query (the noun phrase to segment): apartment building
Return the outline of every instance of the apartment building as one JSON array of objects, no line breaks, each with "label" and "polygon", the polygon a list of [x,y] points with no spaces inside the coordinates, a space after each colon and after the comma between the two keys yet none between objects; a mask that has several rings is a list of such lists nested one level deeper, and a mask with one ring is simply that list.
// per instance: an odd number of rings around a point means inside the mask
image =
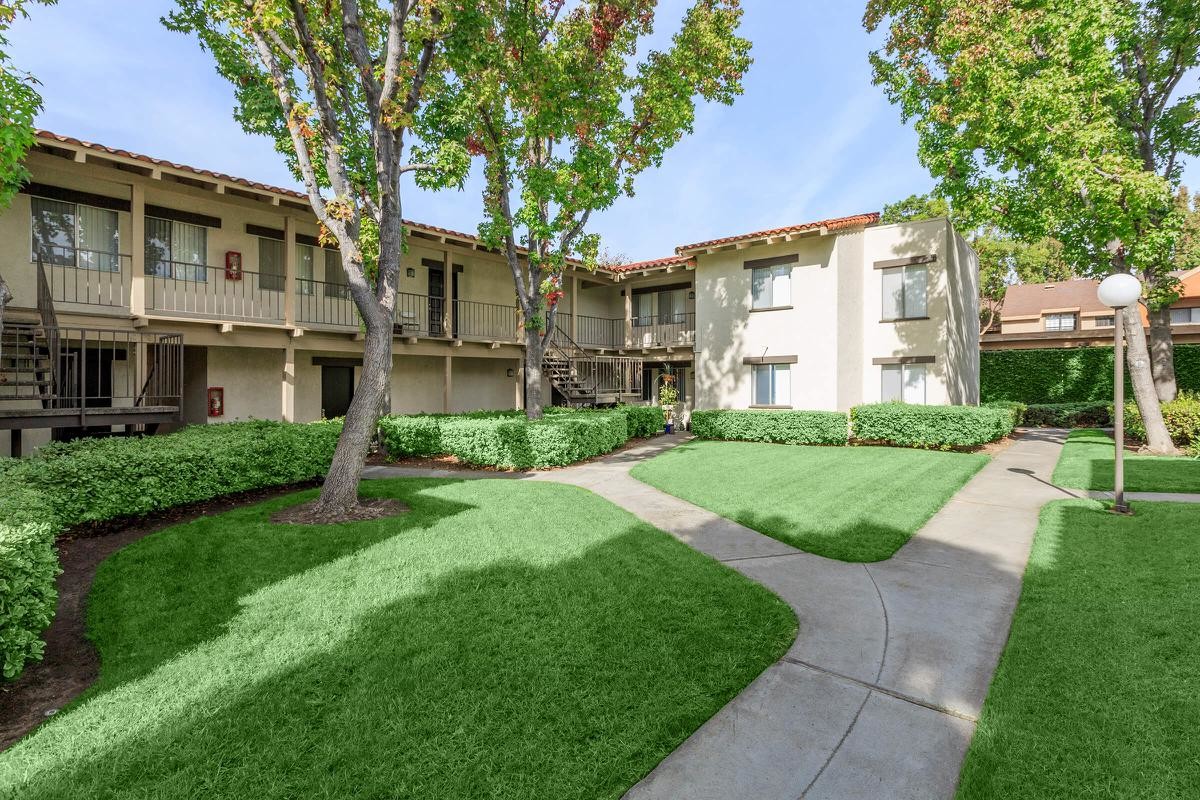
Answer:
[{"label": "apartment building", "polygon": [[[336,251],[320,245],[316,220],[302,193],[40,131],[27,162],[32,178],[0,218],[0,269],[15,294],[0,331],[0,453],[27,453],[45,441],[92,432],[164,429],[186,424],[259,418],[305,421],[344,414],[361,368],[361,328]],[[978,401],[977,270],[973,253],[945,220],[879,226],[878,215],[868,214],[718,239],[678,248],[670,257],[589,272],[575,266],[567,274],[548,366],[547,398],[580,404],[654,401],[665,373],[676,382],[684,412],[697,407],[843,408],[883,398],[936,404]],[[396,313],[390,408],[395,413],[448,412],[522,406],[522,325],[507,264],[473,235],[410,221]]]},{"label": "apartment building", "polygon": [[[1098,281],[1078,279],[1069,281],[1009,286],[997,317],[998,325],[989,330],[981,339],[982,349],[1024,349],[1111,345],[1114,333],[1115,313],[1097,298]],[[1200,343],[1200,268],[1176,273],[1181,286],[1180,299],[1169,309],[1173,338],[1176,343]],[[1142,315],[1144,325],[1149,323],[1143,306]]]}]

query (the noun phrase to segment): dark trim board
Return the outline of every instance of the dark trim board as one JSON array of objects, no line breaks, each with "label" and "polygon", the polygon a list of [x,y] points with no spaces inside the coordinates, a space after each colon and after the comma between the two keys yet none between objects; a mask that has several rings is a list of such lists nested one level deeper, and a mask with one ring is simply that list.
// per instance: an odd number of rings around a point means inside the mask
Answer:
[{"label": "dark trim board", "polygon": [[361,358],[312,356],[312,366],[329,366],[352,367],[360,367],[364,364]]},{"label": "dark trim board", "polygon": [[871,361],[873,365],[888,365],[911,364],[932,364],[936,362],[936,356],[904,356],[900,357],[887,357],[875,358]]},{"label": "dark trim board", "polygon": [[283,241],[285,240],[285,231],[271,228],[250,223],[245,223],[245,229],[247,234],[259,237]]},{"label": "dark trim board", "polygon": [[179,210],[161,206],[146,204],[145,209],[145,216],[190,224],[198,226],[219,229],[223,226],[220,218],[188,211]]},{"label": "dark trim board", "polygon": [[793,364],[798,363],[798,356],[792,355],[784,355],[780,356],[743,357],[743,365],[759,365],[782,364]]},{"label": "dark trim board", "polygon": [[777,256],[745,261],[743,265],[743,269],[758,269],[799,262],[799,253]]},{"label": "dark trim board", "polygon": [[64,202],[69,202],[117,211],[130,212],[132,203],[128,200],[34,182],[29,182],[20,186],[18,192],[29,195]]},{"label": "dark trim board", "polygon": [[29,429],[50,429],[117,425],[174,423],[182,421],[181,409],[175,406],[151,406],[147,407],[100,407],[56,409],[6,409],[0,416],[0,430]]},{"label": "dark trim board", "polygon": [[878,261],[874,262],[873,267],[875,270],[894,268],[913,265],[929,264],[937,261],[937,254],[928,254],[909,257]]},{"label": "dark trim board", "polygon": [[652,294],[664,291],[670,291],[686,289],[693,289],[692,283],[684,282],[682,283],[676,283],[652,286],[638,287],[632,289],[632,296],[637,296],[645,294]]}]

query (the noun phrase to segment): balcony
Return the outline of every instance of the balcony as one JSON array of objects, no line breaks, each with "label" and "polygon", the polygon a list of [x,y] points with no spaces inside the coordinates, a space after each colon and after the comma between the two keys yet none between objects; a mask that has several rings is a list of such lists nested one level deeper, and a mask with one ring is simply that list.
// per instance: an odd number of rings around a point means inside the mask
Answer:
[{"label": "balcony", "polygon": [[51,297],[56,304],[68,306],[85,306],[103,313],[128,314],[129,300],[127,277],[131,272],[131,255],[63,246],[41,246],[33,259],[35,264],[40,259]]},{"label": "balcony", "polygon": [[224,268],[173,261],[147,262],[145,283],[147,313],[178,318],[217,319],[282,325],[285,319],[284,276],[245,271],[230,276]]},{"label": "balcony", "polygon": [[[695,313],[680,313],[658,315],[651,317],[637,317],[631,320],[628,327],[624,318],[608,318],[580,315],[575,319],[575,341],[581,346],[594,349],[622,350],[627,349],[646,349],[693,346],[695,339]],[[570,335],[573,320],[571,314],[558,313],[556,327],[562,333]]]}]

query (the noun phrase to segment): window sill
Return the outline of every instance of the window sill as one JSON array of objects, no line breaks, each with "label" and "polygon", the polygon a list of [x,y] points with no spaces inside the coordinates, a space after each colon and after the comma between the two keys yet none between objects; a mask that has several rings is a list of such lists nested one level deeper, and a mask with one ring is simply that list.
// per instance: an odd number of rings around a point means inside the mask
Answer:
[{"label": "window sill", "polygon": [[773,311],[790,310],[794,309],[794,306],[790,305],[783,306],[777,306],[757,308],[751,308],[750,311],[752,313],[769,312]]},{"label": "window sill", "polygon": [[776,405],[756,404],[752,404],[748,407],[751,409],[768,410],[790,410],[794,407],[790,405]]},{"label": "window sill", "polygon": [[881,319],[880,324],[886,324],[911,321],[927,321],[931,319],[929,316],[919,316],[917,317],[905,317],[889,319]]}]

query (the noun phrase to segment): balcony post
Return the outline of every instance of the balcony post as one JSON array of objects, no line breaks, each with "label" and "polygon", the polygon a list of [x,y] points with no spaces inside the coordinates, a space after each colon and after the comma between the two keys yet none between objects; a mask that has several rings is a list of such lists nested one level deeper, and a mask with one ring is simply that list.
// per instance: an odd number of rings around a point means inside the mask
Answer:
[{"label": "balcony post", "polygon": [[579,342],[578,330],[580,281],[577,274],[572,273],[572,287],[570,308],[571,310],[570,335],[571,339],[576,342]]},{"label": "balcony post", "polygon": [[[296,321],[297,269],[298,269],[295,222],[290,214],[284,217],[284,260],[285,276],[284,299],[284,324],[289,327],[295,327]],[[288,350],[293,349],[289,343]]]},{"label": "balcony post", "polygon": [[624,304],[625,328],[624,333],[625,347],[628,348],[632,346],[633,340],[632,305],[632,294],[631,287],[627,286],[624,292]]},{"label": "balcony post", "polygon": [[[443,253],[443,292],[442,325],[443,336],[447,338],[453,338],[453,328],[451,323],[454,303],[456,299],[453,292],[454,283],[453,264],[448,246]],[[449,375],[449,360],[447,360],[447,375]]]},{"label": "balcony post", "polygon": [[132,240],[128,245],[131,256],[131,271],[129,289],[129,304],[130,314],[135,317],[145,316],[147,307],[145,272],[145,202],[144,187],[137,182],[131,185],[131,217],[130,236]]},{"label": "balcony post", "polygon": [[443,413],[448,414],[452,412],[453,366],[453,357],[447,354],[444,359],[443,392]]},{"label": "balcony post", "polygon": [[289,339],[284,352],[284,363],[282,387],[282,399],[281,418],[287,422],[296,422],[295,407],[295,347],[293,342]]}]

